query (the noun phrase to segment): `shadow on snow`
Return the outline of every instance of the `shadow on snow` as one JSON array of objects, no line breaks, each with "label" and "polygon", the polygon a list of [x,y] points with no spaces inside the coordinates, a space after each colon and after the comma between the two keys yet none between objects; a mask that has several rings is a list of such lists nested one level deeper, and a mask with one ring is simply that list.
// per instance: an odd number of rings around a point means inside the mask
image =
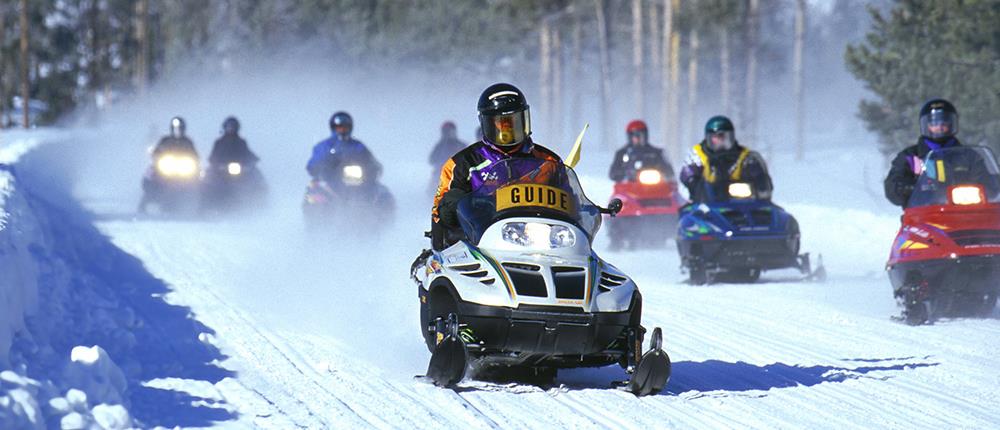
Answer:
[{"label": "shadow on snow", "polygon": [[199,340],[199,334],[214,334],[213,330],[198,321],[189,308],[168,303],[163,297],[172,290],[169,286],[149,273],[140,260],[117,247],[93,225],[94,218],[69,196],[68,176],[51,176],[53,168],[44,148],[31,153],[18,167],[22,186],[33,192],[24,193],[44,232],[46,245],[36,244],[31,248],[40,268],[38,317],[28,320],[30,331],[45,338],[54,349],[50,357],[32,356],[30,340],[22,339],[31,372],[58,375],[58,367],[75,345],[100,345],[124,372],[128,381],[127,397],[132,415],[143,427],[205,427],[216,422],[235,419],[236,415],[217,403],[218,399],[206,399],[181,392],[142,386],[143,382],[159,378],[179,378],[211,384],[236,374],[216,364],[227,358],[214,346]]}]

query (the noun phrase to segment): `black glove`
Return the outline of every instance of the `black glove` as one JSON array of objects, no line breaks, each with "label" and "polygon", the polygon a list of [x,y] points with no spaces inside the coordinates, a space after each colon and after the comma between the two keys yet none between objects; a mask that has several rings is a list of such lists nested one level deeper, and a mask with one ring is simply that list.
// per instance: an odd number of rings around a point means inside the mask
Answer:
[{"label": "black glove", "polygon": [[901,197],[904,202],[908,200],[912,194],[915,188],[913,184],[901,182],[897,182],[895,185],[895,191],[897,195]]},{"label": "black glove", "polygon": [[467,193],[462,190],[456,189],[451,189],[442,196],[438,206],[438,215],[440,219],[440,223],[445,226],[452,227],[457,227],[459,224],[457,212],[458,203]]}]

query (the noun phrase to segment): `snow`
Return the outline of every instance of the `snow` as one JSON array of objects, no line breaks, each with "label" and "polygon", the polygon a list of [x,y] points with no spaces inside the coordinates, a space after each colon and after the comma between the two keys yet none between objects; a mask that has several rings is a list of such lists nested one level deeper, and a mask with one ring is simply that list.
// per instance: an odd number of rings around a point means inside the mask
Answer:
[{"label": "snow", "polygon": [[[597,252],[636,279],[645,297],[643,325],[663,327],[666,347],[674,363],[673,376],[664,394],[640,398],[608,386],[625,376],[618,367],[561,371],[554,387],[466,380],[455,390],[440,389],[412,378],[425,370],[429,355],[418,333],[416,290],[405,271],[425,241],[420,234],[427,226],[425,182],[406,176],[425,171],[421,160],[398,160],[386,169],[402,216],[377,239],[305,236],[298,207],[302,183],[276,187],[271,208],[253,218],[209,222],[133,219],[134,193],[101,193],[100,178],[88,175],[73,186],[88,215],[67,198],[60,207],[40,201],[33,193],[61,196],[60,182],[28,176],[33,163],[18,167],[19,181],[44,184],[23,194],[19,185],[8,198],[7,211],[30,210],[36,222],[29,242],[40,245],[39,255],[3,267],[39,266],[25,274],[53,286],[35,306],[18,305],[29,317],[3,323],[18,339],[0,377],[0,427],[163,427],[364,428],[541,428],[997,428],[1000,318],[958,319],[912,328],[889,320],[896,311],[884,265],[900,213],[882,201],[880,186],[882,160],[875,150],[860,145],[813,151],[802,164],[781,153],[768,157],[777,188],[774,199],[797,217],[803,232],[803,250],[822,255],[830,276],[826,283],[793,283],[794,272],[767,272],[757,284],[685,285],[675,249],[608,252],[605,238],[598,238]],[[607,153],[585,151],[579,174],[593,200],[602,201],[611,193],[605,177]],[[10,260],[8,236],[1,236],[4,262]],[[12,227],[23,218],[11,216]]]}]

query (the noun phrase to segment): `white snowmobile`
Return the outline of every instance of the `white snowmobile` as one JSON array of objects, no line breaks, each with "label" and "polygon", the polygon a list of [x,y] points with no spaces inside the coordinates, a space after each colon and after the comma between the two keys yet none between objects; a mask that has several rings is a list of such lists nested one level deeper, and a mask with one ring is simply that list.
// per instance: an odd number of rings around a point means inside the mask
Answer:
[{"label": "white snowmobile", "polygon": [[465,238],[441,251],[427,251],[414,265],[412,275],[418,285],[423,336],[432,355],[427,376],[438,386],[452,386],[463,378],[468,366],[478,372],[521,373],[526,370],[533,376],[554,377],[557,368],[596,367],[617,363],[629,373],[628,389],[639,396],[658,392],[667,384],[671,367],[668,355],[663,351],[661,330],[657,327],[651,335],[651,349],[642,354],[642,344],[646,330],[641,324],[642,296],[632,279],[597,256],[590,245],[601,224],[602,214],[615,215],[621,208],[621,201],[612,201],[608,209],[598,207],[586,197],[571,167],[534,158],[504,160],[488,167],[487,180],[458,203],[458,216]]}]

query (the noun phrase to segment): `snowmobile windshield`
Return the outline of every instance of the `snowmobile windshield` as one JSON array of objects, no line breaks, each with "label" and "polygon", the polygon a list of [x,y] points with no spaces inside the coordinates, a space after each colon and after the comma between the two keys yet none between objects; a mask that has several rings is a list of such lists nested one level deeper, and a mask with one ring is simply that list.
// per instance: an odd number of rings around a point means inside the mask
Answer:
[{"label": "snowmobile windshield", "polygon": [[971,205],[1000,202],[1000,169],[991,150],[980,146],[958,146],[935,150],[929,153],[919,166],[922,170],[909,201],[907,207],[915,207],[937,205]]},{"label": "snowmobile windshield", "polygon": [[460,200],[457,211],[460,223],[466,236],[472,243],[477,244],[488,227],[502,219],[516,217],[527,217],[560,220],[576,225],[592,239],[600,228],[601,216],[599,208],[586,197],[574,171],[564,164],[535,158],[515,158],[496,162],[482,169],[473,171],[472,175],[482,179],[472,193]]}]

